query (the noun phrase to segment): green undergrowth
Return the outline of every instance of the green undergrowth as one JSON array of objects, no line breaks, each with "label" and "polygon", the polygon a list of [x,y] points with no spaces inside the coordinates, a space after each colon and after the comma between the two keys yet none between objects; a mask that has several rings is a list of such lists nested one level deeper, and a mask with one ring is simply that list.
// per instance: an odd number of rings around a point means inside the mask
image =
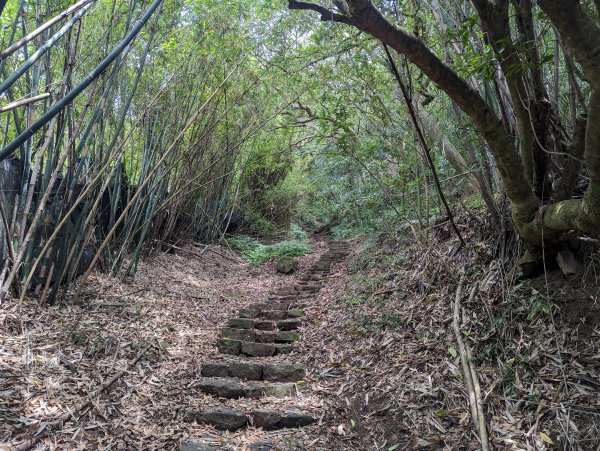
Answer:
[{"label": "green undergrowth", "polygon": [[246,235],[236,235],[226,239],[231,248],[238,252],[245,261],[251,264],[258,265],[270,260],[286,256],[295,257],[304,255],[313,252],[305,232],[297,227],[292,226],[287,239],[279,242],[267,244],[263,243],[256,239]]}]

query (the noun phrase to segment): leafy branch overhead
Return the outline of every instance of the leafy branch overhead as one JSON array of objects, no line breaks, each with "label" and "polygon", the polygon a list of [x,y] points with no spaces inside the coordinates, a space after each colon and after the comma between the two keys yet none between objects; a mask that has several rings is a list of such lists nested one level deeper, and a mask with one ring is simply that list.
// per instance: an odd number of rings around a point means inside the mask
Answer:
[{"label": "leafy branch overhead", "polygon": [[[511,109],[514,113],[514,125],[508,116],[501,117],[477,89],[441,60],[423,40],[389,21],[369,0],[347,1],[347,15],[335,14],[316,3],[288,1],[289,9],[313,10],[320,14],[321,20],[338,22],[356,27],[388,45],[415,65],[447,94],[451,100],[472,122],[485,141],[496,161],[511,208],[516,227],[524,240],[535,245],[560,239],[563,233],[574,229],[583,233],[596,232],[600,222],[600,198],[596,195],[598,180],[596,173],[600,158],[596,144],[600,133],[587,132],[584,156],[585,164],[591,182],[583,199],[546,203],[552,197],[551,188],[547,183],[548,146],[554,146],[562,155],[561,141],[552,136],[552,132],[558,133],[561,127],[559,116],[553,112],[537,66],[527,74],[511,71],[519,62],[520,55],[512,49],[513,43],[509,20],[509,0],[504,0],[494,3],[484,0],[474,1],[483,30],[490,42],[505,75]],[[569,1],[567,6],[562,2],[547,0],[538,3],[559,32],[562,44],[575,58],[580,65],[586,79],[595,80],[589,83],[592,90],[588,113],[588,122],[592,122],[599,113],[597,106],[598,55],[600,28],[576,0]],[[533,26],[533,5],[527,0],[516,3],[517,28],[536,43]],[[536,46],[524,56],[534,63],[540,62]],[[514,141],[509,130],[514,127],[520,140]]]}]

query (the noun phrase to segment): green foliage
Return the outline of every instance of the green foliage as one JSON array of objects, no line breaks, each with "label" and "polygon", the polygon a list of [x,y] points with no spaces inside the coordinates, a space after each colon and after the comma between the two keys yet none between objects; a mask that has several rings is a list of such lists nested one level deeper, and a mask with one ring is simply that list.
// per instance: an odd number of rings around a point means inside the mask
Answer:
[{"label": "green foliage", "polygon": [[551,296],[544,295],[544,294],[532,288],[531,303],[530,311],[527,316],[527,320],[532,320],[537,317],[548,317],[552,312],[553,305]]},{"label": "green foliage", "polygon": [[288,239],[293,240],[299,241],[308,242],[308,237],[306,231],[296,223],[292,223],[288,232]]},{"label": "green foliage", "polygon": [[243,230],[253,235],[268,238],[273,237],[278,230],[287,230],[291,224],[299,197],[298,189],[291,179],[290,175],[293,167],[293,159],[287,141],[289,139],[288,132],[284,131],[280,134],[272,135],[258,148],[253,149],[247,158],[241,180],[241,198],[239,203],[243,217]]},{"label": "green foliage", "polygon": [[470,209],[480,212],[485,212],[485,205],[481,196],[479,192],[475,192],[468,195],[463,198],[464,205]]},{"label": "green foliage", "polygon": [[262,215],[260,211],[258,211],[251,206],[246,204],[243,209],[243,230],[246,232],[258,237],[270,238],[274,236],[277,230],[276,226]]},{"label": "green foliage", "polygon": [[294,257],[301,256],[310,253],[312,249],[308,242],[304,239],[290,239],[271,244],[264,244],[254,238],[244,235],[236,235],[227,239],[228,244],[241,255],[243,259],[249,263],[258,265],[267,261],[285,256]]}]

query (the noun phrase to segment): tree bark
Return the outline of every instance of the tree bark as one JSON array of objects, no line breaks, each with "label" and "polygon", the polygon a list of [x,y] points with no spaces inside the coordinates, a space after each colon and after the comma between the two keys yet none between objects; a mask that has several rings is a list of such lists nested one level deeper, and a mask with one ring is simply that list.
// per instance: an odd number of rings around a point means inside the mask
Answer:
[{"label": "tree bark", "polygon": [[565,156],[563,163],[563,170],[559,185],[556,191],[555,200],[559,201],[569,199],[574,188],[581,166],[580,160],[582,159],[585,149],[585,137],[587,121],[587,115],[577,117],[572,138],[568,151],[568,155]]}]

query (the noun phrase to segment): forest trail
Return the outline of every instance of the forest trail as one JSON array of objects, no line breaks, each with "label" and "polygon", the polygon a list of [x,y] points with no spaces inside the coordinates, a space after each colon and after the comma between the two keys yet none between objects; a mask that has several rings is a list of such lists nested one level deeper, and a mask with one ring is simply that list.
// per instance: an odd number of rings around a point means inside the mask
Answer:
[{"label": "forest trail", "polygon": [[[161,254],[144,262],[136,279],[123,282],[97,273],[80,305],[45,310],[29,302],[19,314],[16,305],[6,307],[4,343],[1,387],[3,416],[8,419],[0,428],[4,449],[13,449],[34,437],[46,449],[172,449],[205,450],[250,449],[318,449],[327,420],[319,390],[318,375],[306,365],[315,345],[299,339],[311,321],[316,295],[341,268],[349,249],[345,243],[314,241],[315,253],[302,257],[296,274],[286,276],[276,273],[274,261],[257,268],[246,265],[227,248],[213,246],[203,249],[192,245],[173,254]],[[119,372],[123,375],[101,392],[95,391]],[[54,422],[70,412],[74,415],[66,421]]]},{"label": "forest trail", "polygon": [[[26,449],[59,450],[316,451],[478,449],[478,441],[471,424],[468,401],[456,351],[450,299],[455,297],[457,266],[475,267],[487,258],[484,251],[458,254],[457,240],[445,239],[429,248],[391,239],[362,249],[359,239],[340,243],[312,239],[313,252],[302,257],[294,275],[278,274],[275,260],[259,266],[247,265],[228,247],[188,245],[144,259],[135,278],[123,280],[95,272],[79,302],[56,307],[39,306],[30,298],[19,311],[18,300],[9,300],[0,312],[0,451]],[[583,328],[581,306],[588,302],[590,288],[576,279],[567,284],[556,274],[514,287],[507,297],[500,271],[492,261],[478,299],[463,304],[471,319],[485,311],[497,320],[496,329],[466,328],[474,343],[484,343],[490,332],[502,337],[502,361],[515,366],[514,376],[488,359],[479,346],[477,370],[487,397],[490,434],[500,449],[544,449],[560,426],[554,411],[563,403],[572,410],[561,410],[584,435],[582,449],[593,449],[598,438],[597,307],[587,309]],[[560,318],[550,321],[538,294],[543,288],[560,294]],[[580,364],[565,366],[554,356],[577,352]],[[524,363],[522,367],[511,358],[516,354]]]},{"label": "forest trail", "polygon": [[[332,266],[343,261],[349,252],[345,243],[329,243],[328,249],[300,278],[296,284],[265,293],[266,300],[251,304],[246,308],[240,310],[237,318],[230,318],[222,329],[217,344],[219,352],[230,358],[202,363],[200,375],[204,377],[197,386],[202,392],[215,397],[230,399],[249,398],[275,398],[284,399],[299,395],[306,382],[306,366],[300,363],[290,363],[290,358],[294,353],[294,344],[302,339],[300,331],[306,318],[304,312],[329,276]],[[250,411],[235,408],[219,407],[190,413],[187,419],[211,425],[220,430],[236,431],[249,425],[266,430],[302,427],[318,422],[322,417],[295,409],[269,409],[268,399],[261,408]],[[188,442],[183,445],[182,450],[191,451],[208,451],[220,449],[203,442]],[[249,445],[249,450],[264,451],[275,449],[269,441],[260,441]],[[244,383],[239,380],[256,382]]]}]

